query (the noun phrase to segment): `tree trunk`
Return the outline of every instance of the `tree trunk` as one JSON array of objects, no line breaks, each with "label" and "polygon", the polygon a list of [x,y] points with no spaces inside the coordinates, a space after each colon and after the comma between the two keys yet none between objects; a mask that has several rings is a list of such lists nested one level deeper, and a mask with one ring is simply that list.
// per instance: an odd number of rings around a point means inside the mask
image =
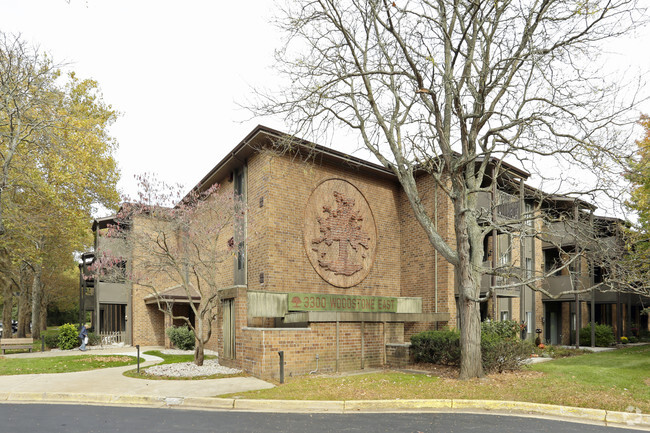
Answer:
[{"label": "tree trunk", "polygon": [[10,282],[4,277],[2,282],[3,286],[3,297],[4,301],[2,319],[3,325],[2,338],[12,338],[12,330],[11,323],[12,319],[13,297],[12,286]]},{"label": "tree trunk", "polygon": [[46,296],[43,295],[41,298],[40,321],[39,319],[40,327],[40,331],[45,331],[47,328],[47,306],[48,302],[47,301]]},{"label": "tree trunk", "polygon": [[[458,256],[458,264],[455,268],[456,276],[456,283],[459,290],[460,336],[461,360],[459,379],[463,380],[476,377],[483,377],[484,373],[482,364],[481,341],[480,305],[478,301],[480,293],[480,272],[476,271],[482,266],[482,243],[478,226],[468,219],[465,209],[476,204],[463,200],[454,202],[456,243]],[[481,248],[476,247],[481,244]]]},{"label": "tree trunk", "polygon": [[195,342],[194,363],[198,366],[202,366],[204,362],[204,344],[201,338],[196,338]]},{"label": "tree trunk", "polygon": [[195,334],[195,344],[194,361],[197,366],[202,366],[204,362],[204,347],[205,341],[203,337],[203,319],[201,315],[196,317],[196,325],[194,330]]},{"label": "tree trunk", "polygon": [[41,316],[41,306],[43,293],[42,292],[42,264],[36,264],[34,268],[34,277],[32,283],[32,294],[31,292],[32,304],[31,314],[32,320],[32,338],[36,339],[40,339],[40,334],[41,328],[40,324]]},{"label": "tree trunk", "polygon": [[29,290],[22,286],[20,293],[18,301],[18,327],[17,338],[25,338],[29,332],[30,312]]},{"label": "tree trunk", "polygon": [[460,374],[459,378],[462,380],[477,377],[483,377],[484,373],[482,364],[481,343],[480,307],[478,302],[468,299],[461,294],[459,298],[460,323],[461,323],[460,329],[461,363]]},{"label": "tree trunk", "polygon": [[10,277],[11,267],[10,259],[6,248],[0,248],[0,283],[2,286],[2,294],[4,303],[3,308],[2,320],[3,324],[2,338],[12,338],[12,330],[11,323],[14,298],[14,294],[12,290],[13,284]]}]

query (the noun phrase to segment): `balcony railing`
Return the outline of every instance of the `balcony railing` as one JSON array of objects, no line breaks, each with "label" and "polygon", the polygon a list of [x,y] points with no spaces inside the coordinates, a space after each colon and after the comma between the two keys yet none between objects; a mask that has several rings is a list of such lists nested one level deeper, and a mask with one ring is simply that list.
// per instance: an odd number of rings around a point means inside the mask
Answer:
[{"label": "balcony railing", "polygon": [[[557,275],[555,276],[550,276],[544,279],[541,286],[552,295],[557,296],[563,292],[570,292],[574,290],[574,286],[571,279],[576,277],[569,275]],[[589,286],[589,277],[579,277],[575,285],[579,291]],[[576,295],[568,293],[561,296],[559,299],[573,299]],[[588,295],[580,295],[584,297]]]},{"label": "balcony railing", "polygon": [[[518,197],[499,191],[497,194],[495,209],[497,217],[506,220],[513,220],[520,219],[521,215],[520,204]],[[493,202],[491,193],[487,192],[479,192],[477,199],[477,206],[479,211],[483,217],[488,220],[492,220],[492,212]]]}]

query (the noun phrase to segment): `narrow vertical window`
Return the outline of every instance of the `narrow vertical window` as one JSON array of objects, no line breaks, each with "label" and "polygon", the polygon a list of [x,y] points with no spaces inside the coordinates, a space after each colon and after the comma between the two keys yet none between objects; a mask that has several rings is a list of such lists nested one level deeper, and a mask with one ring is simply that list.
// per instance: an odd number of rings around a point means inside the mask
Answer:
[{"label": "narrow vertical window", "polygon": [[246,284],[246,245],[245,241],[246,233],[246,217],[245,213],[246,193],[246,168],[244,167],[235,171],[233,179],[234,181],[235,208],[234,210],[236,214],[234,232],[234,242],[237,247],[234,266],[234,284],[239,285]]}]

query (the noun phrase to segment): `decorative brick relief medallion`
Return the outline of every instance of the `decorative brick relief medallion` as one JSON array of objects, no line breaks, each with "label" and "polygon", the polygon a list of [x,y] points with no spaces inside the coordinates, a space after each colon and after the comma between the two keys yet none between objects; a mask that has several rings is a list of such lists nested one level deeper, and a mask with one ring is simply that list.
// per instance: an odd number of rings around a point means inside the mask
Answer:
[{"label": "decorative brick relief medallion", "polygon": [[305,213],[305,225],[304,240],[306,252],[314,269],[327,282],[338,287],[351,287],[361,282],[368,274],[375,259],[376,245],[376,226],[369,204],[361,192],[349,182],[341,179],[329,179],[320,183],[313,191],[308,201]]}]

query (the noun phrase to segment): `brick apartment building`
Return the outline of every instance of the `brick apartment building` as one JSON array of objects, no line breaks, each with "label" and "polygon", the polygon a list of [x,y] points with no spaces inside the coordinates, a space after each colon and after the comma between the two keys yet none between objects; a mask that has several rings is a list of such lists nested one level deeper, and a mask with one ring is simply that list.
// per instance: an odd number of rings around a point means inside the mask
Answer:
[{"label": "brick apartment building", "polygon": [[[224,275],[219,293],[220,305],[216,329],[207,347],[218,351],[220,364],[241,368],[257,377],[277,377],[279,373],[279,351],[283,351],[287,375],[353,370],[405,362],[410,336],[423,330],[457,326],[456,295],[453,267],[434,251],[413,213],[396,177],[384,167],[326,148],[295,141],[290,152],[277,152],[273,144],[286,137],[279,132],[259,125],[201,180],[197,188],[207,188],[216,182],[240,195],[247,205],[246,236],[233,240],[239,251]],[[130,344],[167,345],[164,329],[173,324],[157,307],[156,296],[174,304],[176,312],[190,311],[189,303],[201,300],[197,295],[190,299],[174,281],[162,282],[156,293],[125,281],[103,282],[89,275],[87,267],[103,248],[120,249],[119,239],[106,239],[102,235],[113,217],[96,220],[93,227],[96,234],[95,252],[84,255],[80,295],[81,310],[90,311],[99,333]],[[579,297],[576,310],[573,297],[555,301],[524,285],[502,290],[482,306],[482,318],[519,320],[527,330],[526,338],[535,338],[535,330],[541,330],[540,339],[569,344],[571,327],[589,321],[588,305],[596,303],[589,294]],[[487,267],[507,265],[532,275],[547,272],[554,257],[570,249],[549,240],[494,231],[486,238],[485,257]],[[480,193],[479,202],[491,219],[532,210],[536,192],[524,183],[529,174],[507,165],[491,193]],[[453,245],[454,230],[451,203],[429,177],[421,176],[418,186],[422,199],[443,238]],[[616,317],[626,317],[629,329],[634,318],[639,322],[637,299],[626,298],[627,304],[613,303],[605,294],[595,318],[616,323]],[[545,207],[567,207],[567,212],[593,210],[586,204],[545,197]],[[538,282],[551,292],[563,289],[564,280]],[[497,276],[483,276],[482,291],[502,283]],[[541,220],[531,219],[530,232],[541,232]]]}]

